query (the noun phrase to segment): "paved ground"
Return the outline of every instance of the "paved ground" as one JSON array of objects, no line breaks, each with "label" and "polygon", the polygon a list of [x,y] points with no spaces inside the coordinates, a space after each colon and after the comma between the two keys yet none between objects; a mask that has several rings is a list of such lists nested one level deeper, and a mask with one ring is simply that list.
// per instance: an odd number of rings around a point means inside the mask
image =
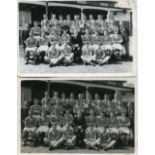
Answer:
[{"label": "paved ground", "polygon": [[41,64],[37,65],[31,64],[25,65],[24,62],[25,62],[23,58],[20,58],[20,72],[23,73],[130,73],[132,70],[132,62],[122,62],[115,64],[108,64],[101,66],[92,66],[86,65],[88,66],[82,65],[73,64],[72,66],[66,66],[68,67],[62,66],[57,66],[50,68],[49,65],[45,64]]},{"label": "paved ground", "polygon": [[134,148],[130,147],[128,147],[121,149],[110,150],[106,151],[102,150],[98,151],[85,149],[78,149],[76,148],[72,150],[66,150],[62,149],[49,151],[48,147],[38,146],[40,147],[35,147],[25,146],[27,147],[22,147],[21,150],[22,153],[132,153],[134,152]]}]

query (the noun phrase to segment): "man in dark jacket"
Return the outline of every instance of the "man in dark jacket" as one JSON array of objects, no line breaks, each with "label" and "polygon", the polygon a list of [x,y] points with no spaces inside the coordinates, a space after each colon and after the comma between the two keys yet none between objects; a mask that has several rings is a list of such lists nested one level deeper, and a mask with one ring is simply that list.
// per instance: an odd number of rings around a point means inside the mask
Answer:
[{"label": "man in dark jacket", "polygon": [[80,110],[79,109],[78,114],[75,114],[74,117],[74,124],[73,122],[74,125],[77,139],[76,140],[76,145],[80,147],[84,145],[85,131],[86,126],[85,117],[82,111]]},{"label": "man in dark jacket", "polygon": [[74,55],[74,62],[79,63],[81,62],[81,51],[82,41],[81,37],[77,31],[74,31],[74,32],[71,37],[71,43]]}]

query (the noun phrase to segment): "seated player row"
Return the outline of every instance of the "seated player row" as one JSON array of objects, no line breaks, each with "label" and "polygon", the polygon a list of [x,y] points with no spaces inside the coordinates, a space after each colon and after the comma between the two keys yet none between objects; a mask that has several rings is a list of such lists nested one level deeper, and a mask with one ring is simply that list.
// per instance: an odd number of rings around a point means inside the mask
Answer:
[{"label": "seated player row", "polygon": [[[47,92],[45,92],[45,96],[42,100],[42,107],[38,105],[38,101],[36,98],[34,101],[34,105],[30,106],[29,115],[25,120],[25,127],[23,131],[23,140],[25,145],[28,139],[33,137],[33,142],[40,141],[40,135],[44,134],[43,138],[44,144],[48,144],[51,149],[57,148],[61,145],[65,145],[70,148],[76,145],[79,139],[78,134],[83,131],[85,135],[82,140],[86,146],[92,148],[97,149],[100,147],[106,149],[110,148],[117,143],[119,137],[123,142],[123,144],[127,144],[132,137],[133,136],[129,128],[130,124],[130,120],[126,116],[126,111],[119,111],[120,115],[111,111],[109,116],[103,112],[95,113],[96,111],[92,106],[88,113],[86,113],[88,106],[84,108],[85,101],[80,93],[77,100],[74,99],[74,96],[71,92],[70,99],[66,99],[63,92],[62,95],[61,100],[58,96],[59,93],[55,92],[53,97],[54,98],[50,99]],[[95,100],[90,101],[92,100],[88,94],[87,104],[92,103],[96,104],[96,106],[102,103],[109,104],[108,102],[109,100],[107,95],[105,95],[104,100],[100,100],[98,94],[95,94]],[[117,103],[118,99],[117,98],[117,94],[115,94],[115,98],[112,104]],[[105,139],[107,135],[108,133],[109,138]],[[77,121],[80,117],[82,120]],[[122,105],[119,102],[118,105]],[[55,107],[58,107],[57,111]],[[63,107],[60,105],[63,104]],[[71,109],[75,109],[72,111]],[[106,132],[106,136],[104,135]],[[69,127],[71,130],[70,132]],[[111,106],[108,107],[111,108]],[[117,109],[114,110],[117,111]]]},{"label": "seated player row", "polygon": [[[75,57],[79,57],[79,59],[81,59],[84,64],[89,64],[93,65],[97,64],[102,65],[109,62],[110,59],[113,54],[117,58],[115,59],[120,60],[124,52],[124,49],[122,44],[123,40],[121,34],[120,36],[117,29],[112,36],[106,31],[104,31],[104,36],[99,36],[99,33],[96,31],[94,34],[90,35],[88,28],[85,35],[80,36],[78,32],[76,30],[71,36],[66,32],[68,31],[64,30],[61,36],[56,33],[56,31],[54,31],[49,35],[51,36],[46,36],[45,33],[42,33],[42,36],[36,36],[31,32],[30,31],[30,36],[26,41],[26,45],[25,54],[26,64],[28,64],[29,60],[33,59],[37,62],[43,59],[44,62],[49,63],[50,66],[54,66],[59,64],[62,63],[66,65],[70,65],[74,61]],[[82,54],[78,55],[74,52],[78,51],[79,54],[82,49]]]},{"label": "seated player row", "polygon": [[[128,145],[129,141],[133,138],[133,136],[129,127],[130,126],[130,122],[128,118],[123,113],[121,116],[117,117],[112,113],[111,112],[110,118],[105,118],[105,117],[102,112],[98,117],[95,117],[92,111],[86,120],[86,124],[76,124],[76,120],[77,118],[82,116],[80,116],[81,111],[78,112],[78,115],[73,117],[67,110],[63,117],[63,118],[56,114],[52,114],[49,116],[47,116],[46,112],[43,111],[41,116],[40,117],[33,115],[32,111],[29,111],[29,115],[25,120],[25,126],[23,130],[23,145],[26,145],[27,140],[32,140],[32,142],[36,143],[42,143],[49,146],[50,149],[54,149],[58,148],[63,145],[64,145],[68,148],[73,148],[76,144],[79,139],[76,139],[78,136],[78,132],[82,130],[83,130],[84,134],[84,139],[80,139],[84,142],[86,147],[98,149],[99,146],[103,149],[108,149],[115,145],[116,144],[119,137],[121,139],[124,145]],[[104,139],[108,136],[110,136],[106,139]],[[106,130],[106,134],[105,136],[105,132]]]},{"label": "seated player row", "polygon": [[[88,29],[89,29],[92,34],[95,30],[96,31],[100,32],[100,34],[103,34],[104,30],[106,30],[110,33],[114,33],[115,28],[116,29],[119,29],[119,26],[115,23],[114,19],[112,19],[108,21],[103,19],[102,15],[99,14],[97,17],[97,20],[95,20],[92,14],[90,14],[88,20],[87,18],[84,14],[82,19],[79,18],[79,15],[74,15],[74,19],[72,20],[71,21],[71,16],[69,15],[66,16],[66,20],[65,18],[64,20],[62,15],[59,15],[59,19],[57,19],[55,14],[53,14],[52,16],[51,14],[51,18],[49,21],[46,15],[43,15],[43,19],[41,22],[41,28],[38,27],[38,24],[35,20],[34,25],[34,27],[30,30],[33,30],[35,32],[43,31],[48,35],[51,31],[55,30],[60,34],[62,29],[66,29],[72,33],[76,30],[77,31],[83,33],[85,33],[85,30]],[[121,21],[119,25],[122,25],[122,23]]]}]

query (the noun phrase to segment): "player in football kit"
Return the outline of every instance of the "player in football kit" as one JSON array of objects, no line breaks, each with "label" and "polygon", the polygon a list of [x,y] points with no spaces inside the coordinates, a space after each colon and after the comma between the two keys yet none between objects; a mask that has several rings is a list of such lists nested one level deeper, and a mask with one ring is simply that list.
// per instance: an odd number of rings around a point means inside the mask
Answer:
[{"label": "player in football kit", "polygon": [[109,111],[107,111],[107,107],[108,109],[110,105],[110,100],[108,95],[106,94],[104,94],[104,99],[102,101],[101,107],[102,111],[104,111],[107,115],[111,116],[110,115]]},{"label": "player in football kit", "polygon": [[110,118],[107,118],[108,127],[111,135],[113,138],[117,140],[119,135],[118,124],[117,118],[116,117],[114,113],[112,112],[111,111]]},{"label": "player in football kit", "polygon": [[101,36],[100,39],[101,48],[100,49],[98,52],[99,56],[101,54],[102,55],[102,59],[100,60],[99,58],[99,64],[104,65],[102,64],[108,63],[111,57],[113,51],[111,38],[108,33],[108,31],[104,31],[104,36]]},{"label": "player in football kit", "polygon": [[75,132],[73,128],[70,124],[71,123],[67,123],[63,131],[64,138],[65,140],[64,139],[64,144],[67,150],[70,149],[71,149],[75,146],[76,142],[76,137]]},{"label": "player in football kit", "polygon": [[99,136],[98,138],[96,130],[94,124],[95,123],[90,123],[88,127],[86,128],[84,141],[86,146],[88,149],[92,149],[99,150],[98,148],[99,142]]},{"label": "player in football kit", "polygon": [[42,105],[46,104],[47,101],[51,100],[50,96],[49,95],[48,91],[45,91],[44,96],[41,101]]},{"label": "player in football kit", "polygon": [[34,105],[31,106],[30,109],[33,115],[36,119],[39,119],[41,114],[42,108],[39,104],[39,100],[36,98],[34,98]]},{"label": "player in football kit", "polygon": [[96,23],[92,14],[89,15],[89,20],[88,20],[90,32],[91,34],[95,32],[96,30],[96,26],[95,28],[96,24]]},{"label": "player in football kit", "polygon": [[74,18],[73,22],[76,27],[79,28],[79,21],[80,23],[79,16],[78,15],[74,15]]},{"label": "player in football kit", "polygon": [[129,133],[131,133],[129,128],[130,124],[130,120],[127,118],[126,114],[122,112],[121,118],[120,116],[117,120],[119,125],[118,132],[119,130],[119,136],[121,139],[124,145],[128,145],[129,139],[131,138],[131,134]]},{"label": "player in football kit", "polygon": [[47,139],[46,136],[44,140],[45,144],[47,144],[49,146],[49,150],[52,150],[58,148],[63,144],[65,139],[63,134],[62,133],[62,132],[57,129],[57,123],[53,123],[53,126],[52,127],[48,133]]},{"label": "player in football kit", "polygon": [[53,96],[51,100],[51,105],[53,106],[57,104],[60,104],[60,101],[59,94],[56,90],[53,94]]},{"label": "player in football kit", "polygon": [[63,27],[64,23],[63,17],[64,16],[60,15],[59,15],[58,19],[59,17],[58,21],[58,25],[61,29]]},{"label": "player in football kit", "polygon": [[36,127],[37,121],[35,117],[34,117],[32,112],[29,110],[29,114],[28,117],[25,118],[24,122],[25,126],[23,130],[22,136],[23,142],[23,146],[25,146],[28,140],[30,140],[34,143],[32,144],[35,145],[36,138],[35,133],[37,128]]},{"label": "player in football kit", "polygon": [[95,56],[96,56],[95,59],[95,63],[101,66],[108,63],[110,58],[110,56],[106,56],[106,54],[104,50],[100,45],[97,51],[96,49]]},{"label": "player in football kit", "polygon": [[96,128],[97,133],[100,134],[102,133],[104,129],[107,125],[106,122],[107,124],[105,114],[104,112],[99,112],[101,113],[97,116],[96,116],[95,120]]},{"label": "player in football kit", "polygon": [[63,62],[64,65],[67,66],[72,64],[74,56],[74,52],[73,54],[72,49],[70,45],[69,46],[66,42],[63,44],[63,48],[62,53],[64,57]]},{"label": "player in football kit", "polygon": [[96,115],[100,114],[101,110],[102,112],[101,105],[102,102],[100,101],[102,101],[97,93],[96,92],[94,98],[93,102],[95,103],[92,103],[96,106],[94,106],[95,110],[94,108]]},{"label": "player in football kit", "polygon": [[66,16],[66,24],[68,27],[69,29],[72,23],[71,18],[71,16],[69,14]]},{"label": "player in football kit", "polygon": [[56,15],[55,14],[51,14],[51,18],[49,22],[50,27],[57,26],[58,22],[57,18],[56,20]]},{"label": "player in football kit", "polygon": [[49,35],[50,32],[49,21],[45,13],[43,16],[43,20],[41,22],[41,33],[44,32],[46,36]]},{"label": "player in football kit", "polygon": [[112,39],[112,43],[114,43],[112,45],[114,53],[114,55],[115,55],[117,60],[121,60],[121,58],[123,54],[123,48],[122,44],[123,40],[122,36],[119,34],[119,30],[115,29],[117,30],[115,30],[113,35],[111,35]]},{"label": "player in football kit", "polygon": [[25,56],[25,60],[26,60],[25,64],[28,64],[29,62],[29,60],[35,60],[35,63],[37,63],[37,53],[36,55],[37,49],[37,40],[34,36],[32,32],[29,33],[29,39],[28,37],[26,41]]},{"label": "player in football kit", "polygon": [[63,57],[61,53],[60,54],[60,50],[58,50],[57,43],[55,41],[51,44],[53,45],[49,48],[48,55],[49,56],[45,57],[45,61],[50,64],[48,65],[51,67],[58,65],[59,63],[60,65],[61,60],[62,62]]},{"label": "player in football kit", "polygon": [[44,33],[43,31],[41,37],[38,42],[39,44],[39,46],[37,50],[37,56],[43,63],[45,55],[47,56],[48,54],[49,45],[48,47],[50,41],[49,38],[45,35],[45,31]]},{"label": "player in football kit", "polygon": [[101,27],[103,22],[103,19],[101,15],[100,14],[97,16],[96,25],[99,27]]},{"label": "player in football kit", "polygon": [[37,42],[40,38],[41,34],[41,29],[38,25],[38,22],[36,21],[34,21],[34,27],[32,27],[30,31],[32,32],[34,36],[37,40]]},{"label": "player in football kit", "polygon": [[100,37],[98,31],[95,31],[94,34],[91,35],[91,44],[92,42],[90,49],[91,47],[91,49],[93,53],[93,55],[96,55],[96,53],[100,48]]},{"label": "player in football kit", "polygon": [[70,93],[69,98],[67,98],[66,105],[65,104],[64,109],[68,110],[70,113],[71,114],[73,114],[73,107],[75,104],[75,102],[74,93]]},{"label": "player in football kit", "polygon": [[126,110],[122,105],[121,96],[117,91],[114,95],[114,99],[112,101],[111,106],[116,106],[114,107],[116,110],[115,109],[116,113],[116,114],[120,116],[120,115],[122,112],[126,112]]},{"label": "player in football kit", "polygon": [[65,124],[72,124],[73,122],[73,116],[68,112],[70,111],[66,110],[64,116],[63,115],[63,120]]},{"label": "player in football kit", "polygon": [[38,142],[42,142],[45,136],[47,136],[49,129],[49,118],[46,113],[47,112],[43,111],[40,118],[37,122],[38,127],[36,131],[36,134]]},{"label": "player in football kit", "polygon": [[43,111],[48,115],[50,115],[52,111],[53,107],[51,105],[51,101],[52,100],[48,99],[47,100],[42,106],[42,111]]},{"label": "player in football kit", "polygon": [[115,32],[115,31],[119,30],[117,25],[116,24],[114,20],[110,20],[108,23],[108,30],[109,34],[114,34]]},{"label": "player in football kit", "polygon": [[63,30],[63,32],[61,36],[62,45],[64,43],[65,43],[69,44],[70,40],[71,39],[69,34],[68,34],[66,30]]},{"label": "player in football kit", "polygon": [[94,54],[90,44],[91,38],[89,34],[89,32],[90,31],[86,30],[86,33],[83,37],[83,42],[84,44],[82,48],[82,53],[81,58],[83,62],[85,65],[89,64],[94,66],[95,65],[94,62],[96,58]]},{"label": "player in football kit", "polygon": [[84,109],[83,104],[84,100],[83,102],[82,94],[80,92],[78,95],[78,99],[76,101],[74,106],[73,107],[73,112],[74,114],[78,114],[79,110],[81,112],[83,112]]},{"label": "player in football kit", "polygon": [[62,118],[63,115],[60,113],[62,112],[60,112],[56,109],[53,107],[53,109],[51,115],[49,116],[50,120],[50,124],[51,128],[50,128],[49,132],[52,130],[53,124],[54,123],[58,124],[56,126],[59,131],[62,132],[63,128],[64,128],[64,124],[65,124],[63,120],[63,116]]},{"label": "player in football kit", "polygon": [[63,54],[64,60],[63,61],[64,65],[67,65],[65,66],[72,64],[74,55],[72,52],[72,49],[70,45],[69,46],[70,38],[71,40],[69,33],[68,35],[66,30],[64,30],[62,35],[61,38],[62,44],[62,48],[61,53]]},{"label": "player in football kit", "polygon": [[88,127],[89,125],[90,124],[95,124],[95,120],[96,118],[93,110],[91,108],[89,116],[86,117],[86,123]]},{"label": "player in football kit", "polygon": [[[62,104],[55,103],[57,104],[53,105],[53,110],[55,110],[57,114],[63,115],[64,111],[63,106]],[[59,101],[59,103],[60,103],[60,102]]]},{"label": "player in football kit", "polygon": [[83,102],[84,114],[86,116],[88,116],[90,114],[90,110],[92,107],[91,108],[91,104],[93,101],[91,95],[88,91],[86,94],[86,96]]},{"label": "player in football kit", "polygon": [[[82,37],[83,46],[81,47],[85,48],[86,45],[89,49],[89,47],[91,42],[91,37],[90,33],[88,29],[87,30],[86,28],[85,33]],[[88,47],[87,45],[88,43]]]},{"label": "player in football kit", "polygon": [[75,24],[77,23],[73,22],[72,23],[70,27],[70,33],[73,34],[74,34],[74,31],[79,32],[80,30],[80,28]]},{"label": "player in football kit", "polygon": [[43,20],[41,22],[41,27],[43,27],[49,24],[48,18],[47,17],[45,13],[43,16]]},{"label": "player in football kit", "polygon": [[115,146],[117,141],[114,139],[113,140],[110,134],[109,129],[106,127],[104,127],[102,133],[101,131],[99,138],[100,136],[99,140],[100,138],[99,143],[100,148],[105,150],[106,152],[106,150],[114,148],[114,146]]}]

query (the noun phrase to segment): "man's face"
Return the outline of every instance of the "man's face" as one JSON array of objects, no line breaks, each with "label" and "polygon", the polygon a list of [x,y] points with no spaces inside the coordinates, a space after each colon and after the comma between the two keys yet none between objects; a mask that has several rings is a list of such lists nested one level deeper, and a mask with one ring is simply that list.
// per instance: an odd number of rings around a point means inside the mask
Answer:
[{"label": "man's face", "polygon": [[29,116],[32,117],[33,115],[31,111],[29,111]]},{"label": "man's face", "polygon": [[69,111],[67,109],[65,113],[67,114],[65,115],[69,115]]},{"label": "man's face", "polygon": [[57,126],[57,124],[55,122],[53,125],[53,129],[55,130]]},{"label": "man's face", "polygon": [[74,15],[74,20],[77,20],[77,15]]},{"label": "man's face", "polygon": [[58,97],[58,93],[56,91],[54,94],[55,97]]},{"label": "man's face", "polygon": [[45,37],[45,33],[44,32],[40,35],[44,38]]},{"label": "man's face", "polygon": [[116,117],[115,116],[114,113],[111,113],[110,116],[112,118]]},{"label": "man's face", "polygon": [[34,33],[30,32],[29,35],[32,39],[33,38],[33,34]]},{"label": "man's face", "polygon": [[34,104],[37,105],[38,105],[38,99],[34,99]]},{"label": "man's face", "polygon": [[91,116],[95,115],[94,114],[93,110],[91,110],[90,113]]},{"label": "man's face", "polygon": [[83,20],[87,20],[87,18],[85,14],[83,17]]},{"label": "man's face", "polygon": [[24,107],[27,108],[28,108],[29,104],[30,103],[26,100],[25,102],[24,100]]},{"label": "man's face", "polygon": [[92,20],[93,19],[93,15],[89,15],[89,20]]},{"label": "man's face", "polygon": [[95,94],[95,99],[99,99],[99,95],[97,94]]},{"label": "man's face", "polygon": [[98,36],[98,32],[96,31],[95,30],[95,35]]},{"label": "man's face", "polygon": [[104,31],[104,36],[108,36],[108,32],[106,31]]},{"label": "man's face", "polygon": [[68,16],[67,14],[67,20],[70,20],[71,19],[69,14]]},{"label": "man's face", "polygon": [[82,95],[80,93],[78,96],[79,99],[82,99]]},{"label": "man's face", "polygon": [[98,14],[98,20],[101,20],[102,19],[100,14],[99,16]]},{"label": "man's face", "polygon": [[43,18],[46,19],[47,19],[46,15],[44,13]]},{"label": "man's face", "polygon": [[54,19],[56,19],[56,15],[54,13],[52,17]]},{"label": "man's face", "polygon": [[25,25],[25,30],[29,30],[29,24],[27,22]]},{"label": "man's face", "polygon": [[63,17],[61,16],[59,16],[59,20],[63,20]]},{"label": "man's face", "polygon": [[104,96],[105,101],[106,100],[108,100],[108,95],[106,93]]},{"label": "man's face", "polygon": [[86,33],[88,36],[89,32],[88,29],[86,29]]},{"label": "man's face", "polygon": [[63,34],[67,34],[67,32],[65,31],[63,31]]},{"label": "man's face", "polygon": [[46,115],[46,113],[44,112],[42,112],[42,117],[45,117]]},{"label": "man's face", "polygon": [[66,97],[65,93],[62,93],[61,96],[64,100]]},{"label": "man's face", "polygon": [[118,34],[118,30],[115,30],[114,33],[117,34]]},{"label": "man's face", "polygon": [[49,97],[49,96],[48,92],[45,92],[45,97]]},{"label": "man's face", "polygon": [[36,22],[34,22],[34,26],[37,27],[38,25],[38,23]]},{"label": "man's face", "polygon": [[74,94],[72,92],[70,95],[70,98],[74,98]]}]

